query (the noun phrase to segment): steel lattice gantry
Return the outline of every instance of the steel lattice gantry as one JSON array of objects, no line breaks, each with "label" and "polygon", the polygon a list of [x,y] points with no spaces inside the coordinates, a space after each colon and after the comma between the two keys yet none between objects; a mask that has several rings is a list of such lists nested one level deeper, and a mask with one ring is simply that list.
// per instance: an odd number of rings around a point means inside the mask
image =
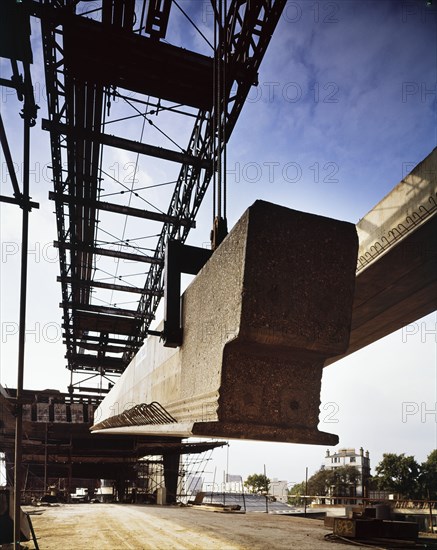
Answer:
[{"label": "steel lattice gantry", "polygon": [[[69,371],[91,377],[100,375],[106,378],[121,374],[146,337],[164,291],[164,261],[167,242],[173,240],[186,241],[210,182],[215,180],[220,169],[220,155],[233,130],[251,86],[256,84],[260,64],[285,4],[285,0],[250,0],[212,1],[200,29],[193,20],[197,9],[206,3],[184,2],[183,7],[171,0],[104,0],[94,3],[60,0],[30,3],[32,14],[41,20],[49,118],[41,123],[50,133],[54,190],[49,197],[54,200],[57,222],[64,333]],[[121,152],[135,159],[135,177],[138,173],[138,158],[152,160],[158,166],[169,165],[175,174],[163,206],[161,194],[153,203],[135,187],[136,177],[127,185],[109,161]],[[126,238],[126,227],[134,220],[141,229],[139,238]],[[120,262],[141,268],[141,274],[121,275]],[[114,296],[135,299],[133,307],[119,307],[125,301]],[[98,267],[98,258],[111,262],[112,269]],[[105,193],[107,182],[112,190],[118,185],[118,192]],[[184,138],[189,142],[181,148],[177,141]],[[189,29],[197,34],[198,40],[191,40]],[[159,181],[152,181],[148,188],[158,187]],[[177,139],[171,133],[180,128]]]}]

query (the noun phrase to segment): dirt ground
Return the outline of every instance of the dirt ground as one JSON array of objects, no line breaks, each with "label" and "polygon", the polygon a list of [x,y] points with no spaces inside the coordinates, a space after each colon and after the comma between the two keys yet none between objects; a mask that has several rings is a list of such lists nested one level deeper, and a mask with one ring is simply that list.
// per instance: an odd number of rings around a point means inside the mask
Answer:
[{"label": "dirt ground", "polygon": [[[223,513],[203,510],[193,507],[164,507],[140,505],[106,504],[71,504],[45,508],[25,508],[31,515],[40,550],[97,550],[115,549],[154,550],[280,550],[288,549],[311,550],[344,550],[348,548],[365,548],[362,546],[350,546],[324,541],[324,534],[331,532],[324,527],[321,520],[253,512],[245,514]],[[34,549],[33,543],[26,543],[27,548]]]}]

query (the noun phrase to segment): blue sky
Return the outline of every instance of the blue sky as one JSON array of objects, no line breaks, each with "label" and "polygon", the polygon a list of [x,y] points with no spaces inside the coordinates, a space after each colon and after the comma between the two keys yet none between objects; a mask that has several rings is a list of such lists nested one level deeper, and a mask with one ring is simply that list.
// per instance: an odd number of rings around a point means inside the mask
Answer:
[{"label": "blue sky", "polygon": [[[427,7],[425,1],[341,1],[335,2],[288,2],[261,67],[258,88],[253,87],[230,141],[228,151],[228,219],[231,227],[251,203],[260,198],[297,209],[355,222],[365,215],[409,170],[437,146],[437,7]],[[437,444],[437,419],[426,412],[437,403],[436,370],[436,336],[426,332],[436,328],[435,313],[407,329],[401,330],[324,370],[320,429],[340,434],[340,446],[368,449],[374,467],[384,451],[413,453],[421,461]],[[41,92],[39,121],[32,133],[33,143],[32,163],[36,174],[31,176],[32,195],[42,206],[31,214],[31,241],[34,252],[29,258],[29,330],[26,360],[26,386],[34,388],[56,387],[64,390],[69,381],[59,332],[61,299],[56,254],[49,244],[57,238],[52,203],[46,199],[51,186],[50,173],[45,167],[50,163],[48,134],[38,129],[45,114],[41,50],[37,25],[33,34],[35,61],[33,72],[36,89]],[[0,307],[2,334],[0,382],[15,387],[18,305],[20,219],[18,207],[0,205],[0,236],[2,243],[2,262],[0,266]],[[230,473],[244,475],[267,468],[268,475],[298,482],[304,477],[305,465],[313,472],[321,465],[325,450],[321,447],[232,441],[229,456]],[[208,45],[176,10],[168,32],[174,43],[208,54]],[[15,153],[19,156],[21,145],[20,107],[11,95],[3,92],[1,108]],[[137,176],[142,185],[174,178],[174,170],[163,163],[140,158]],[[198,216],[197,229],[190,234],[189,244],[201,245],[209,240],[212,197],[209,191]],[[211,38],[208,2],[180,2],[207,36]],[[106,159],[107,170],[117,162],[128,175],[127,164],[137,159],[127,154],[110,152]],[[187,131],[182,121],[171,128],[163,117],[162,123],[183,145]],[[165,206],[168,192],[160,188],[149,191],[148,200]],[[10,186],[1,157],[1,194],[10,194]],[[419,413],[402,418],[404,403],[419,403]],[[214,465],[225,468],[226,452],[217,450]],[[9,77],[9,68],[1,65],[1,77]],[[125,128],[134,135],[135,126]],[[110,193],[110,179],[104,183]]]}]

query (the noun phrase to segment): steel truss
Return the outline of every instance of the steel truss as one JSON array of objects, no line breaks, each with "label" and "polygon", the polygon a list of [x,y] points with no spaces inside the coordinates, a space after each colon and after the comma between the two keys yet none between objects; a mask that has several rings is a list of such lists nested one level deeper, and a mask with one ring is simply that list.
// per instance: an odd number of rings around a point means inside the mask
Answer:
[{"label": "steel truss", "polygon": [[[210,35],[214,27],[214,46],[196,26],[205,40],[207,55],[170,44],[168,35],[175,6],[171,0],[123,0],[88,3],[68,0],[30,2],[32,14],[41,20],[49,119],[42,124],[50,134],[54,191],[49,197],[54,200],[57,223],[64,335],[70,372],[110,380],[123,372],[148,335],[155,334],[150,328],[164,290],[164,261],[167,242],[171,240],[186,241],[210,182],[218,182],[219,193],[224,151],[252,85],[256,85],[259,66],[287,0],[212,0]],[[180,167],[166,212],[152,204],[153,210],[129,206],[134,196],[149,202],[132,186],[127,186],[103,168],[103,157],[109,147],[137,153],[136,170],[139,158],[151,157]],[[160,231],[150,231],[150,249],[139,246],[134,239],[125,239],[126,220],[121,237],[113,235],[101,222],[108,214],[143,218],[147,224],[161,224]],[[98,270],[96,262],[98,256],[134,261],[142,267],[143,280],[130,283],[116,271]],[[159,124],[160,116],[163,121],[183,120],[184,128],[193,127],[184,149]],[[111,301],[102,306],[98,303],[98,291],[139,297],[135,309],[123,308]],[[114,202],[104,202],[103,180],[109,178],[122,187]],[[113,128],[125,127],[134,122],[142,124],[141,139],[111,133]],[[121,101],[131,112],[111,119],[110,113]],[[146,142],[143,136],[146,121],[157,137],[155,143]],[[184,13],[186,25],[194,24],[188,14]],[[72,378],[70,391],[79,388]],[[126,203],[117,202],[123,193]],[[114,240],[105,242],[104,235]]]}]

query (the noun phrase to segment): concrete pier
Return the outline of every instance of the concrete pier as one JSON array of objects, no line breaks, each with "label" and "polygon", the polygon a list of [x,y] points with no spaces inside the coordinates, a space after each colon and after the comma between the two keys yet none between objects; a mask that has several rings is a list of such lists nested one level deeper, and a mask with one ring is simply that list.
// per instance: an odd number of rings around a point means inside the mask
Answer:
[{"label": "concrete pier", "polygon": [[[94,432],[156,434],[180,436],[207,436],[335,445],[338,436],[317,431],[323,363],[327,358],[344,353],[349,342],[358,242],[355,225],[292,210],[258,200],[245,213],[184,293],[182,309],[183,345],[176,349],[165,348],[157,337],[150,337],[96,412]],[[137,413],[142,403],[142,414]]]}]

